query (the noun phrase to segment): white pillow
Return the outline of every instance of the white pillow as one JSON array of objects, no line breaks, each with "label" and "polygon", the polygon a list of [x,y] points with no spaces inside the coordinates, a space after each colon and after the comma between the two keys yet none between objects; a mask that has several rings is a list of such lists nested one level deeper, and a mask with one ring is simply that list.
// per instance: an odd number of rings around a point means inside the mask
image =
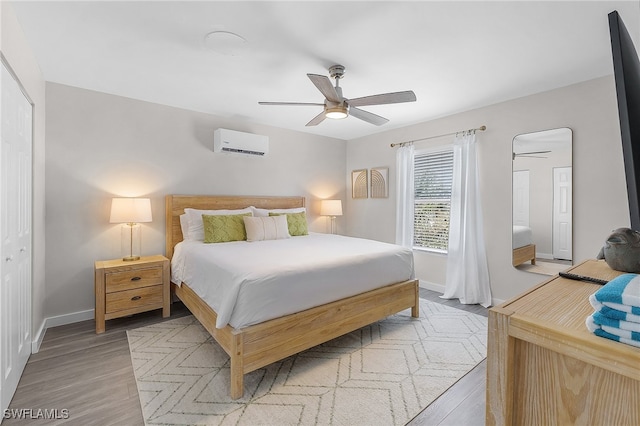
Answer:
[{"label": "white pillow", "polygon": [[251,207],[254,217],[268,217],[270,213],[294,213],[307,212],[305,207],[294,208],[282,209],[263,209],[252,206]]},{"label": "white pillow", "polygon": [[201,210],[189,208],[185,208],[185,214],[187,215],[188,223],[188,237],[183,238],[186,239],[204,241],[204,227],[202,219],[202,214],[211,215],[232,215],[252,213],[251,209],[248,207],[244,209],[230,210]]},{"label": "white pillow", "polygon": [[247,236],[247,241],[257,241],[281,239],[290,238],[286,215],[280,215],[282,216],[258,217],[251,217],[247,216],[243,217]]},{"label": "white pillow", "polygon": [[184,240],[188,239],[188,234],[189,230],[188,219],[186,214],[183,214],[179,216],[181,231],[182,231],[183,239]]}]

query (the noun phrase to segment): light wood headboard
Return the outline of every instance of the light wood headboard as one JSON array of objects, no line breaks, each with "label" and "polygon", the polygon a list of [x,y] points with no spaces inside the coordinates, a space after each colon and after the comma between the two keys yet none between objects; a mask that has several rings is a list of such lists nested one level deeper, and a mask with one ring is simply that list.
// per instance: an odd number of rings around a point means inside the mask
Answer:
[{"label": "light wood headboard", "polygon": [[192,208],[205,210],[232,209],[240,209],[252,206],[265,209],[288,208],[305,207],[305,198],[301,196],[223,196],[201,195],[167,195],[165,199],[166,211],[165,209],[166,223],[166,256],[171,259],[175,245],[184,239],[183,238],[180,223],[180,215],[184,213],[184,208]]}]

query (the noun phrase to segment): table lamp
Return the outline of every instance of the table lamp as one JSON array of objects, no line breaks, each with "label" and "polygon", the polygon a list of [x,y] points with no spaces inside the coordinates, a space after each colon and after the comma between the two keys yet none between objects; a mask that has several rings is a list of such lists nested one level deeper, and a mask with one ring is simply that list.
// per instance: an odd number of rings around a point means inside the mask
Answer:
[{"label": "table lamp", "polygon": [[331,233],[335,235],[335,220],[336,216],[342,216],[342,205],[341,200],[322,200],[320,208],[320,215],[325,216],[330,216],[331,220]]},{"label": "table lamp", "polygon": [[122,223],[121,234],[122,253],[124,254],[123,261],[132,261],[140,259],[141,247],[141,231],[139,223],[148,222],[152,221],[151,207],[149,198],[113,198],[111,206],[110,223]]}]

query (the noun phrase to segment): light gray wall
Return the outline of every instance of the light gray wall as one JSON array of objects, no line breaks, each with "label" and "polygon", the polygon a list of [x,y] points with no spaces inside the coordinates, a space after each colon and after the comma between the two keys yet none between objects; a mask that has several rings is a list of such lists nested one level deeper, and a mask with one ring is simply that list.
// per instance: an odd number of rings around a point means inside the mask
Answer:
[{"label": "light gray wall", "polygon": [[41,335],[40,331],[44,325],[45,293],[45,145],[45,82],[34,56],[26,40],[10,3],[3,0],[0,4],[0,50],[26,91],[28,96],[34,104],[33,153],[33,229],[32,250],[33,254],[32,277],[32,336],[37,339]]},{"label": "light gray wall", "polygon": [[[153,222],[142,224],[142,255],[164,253],[164,196],[170,194],[268,195],[301,195],[306,197],[311,231],[326,232],[326,218],[318,216],[318,200],[325,198],[345,198],[346,148],[345,141],[248,123],[242,119],[224,118],[51,83],[46,84],[47,103],[46,200],[47,206],[46,317],[90,311],[94,306],[93,273],[94,261],[121,257],[119,225],[109,223],[110,202],[113,196],[145,196],[151,198]],[[270,153],[263,158],[235,154],[213,153],[213,132],[218,127],[270,136]]]},{"label": "light gray wall", "polygon": [[[594,258],[612,229],[629,225],[628,208],[613,76],[609,76],[530,96],[363,138],[349,141],[347,148],[347,170],[385,166],[390,166],[390,199],[346,199],[346,224],[350,235],[393,242],[395,238],[395,216],[396,184],[395,149],[390,148],[389,143],[407,141],[486,125],[488,130],[479,133],[479,152],[480,188],[483,198],[484,227],[493,299],[505,300],[522,292],[542,280],[542,276],[519,271],[511,267],[511,161],[511,143],[514,135],[567,126],[573,130],[574,262]],[[446,279],[446,256],[416,251],[415,256],[417,277],[425,282],[443,286]],[[443,139],[417,143],[417,147],[441,144]],[[347,179],[347,192],[351,184]]]}]

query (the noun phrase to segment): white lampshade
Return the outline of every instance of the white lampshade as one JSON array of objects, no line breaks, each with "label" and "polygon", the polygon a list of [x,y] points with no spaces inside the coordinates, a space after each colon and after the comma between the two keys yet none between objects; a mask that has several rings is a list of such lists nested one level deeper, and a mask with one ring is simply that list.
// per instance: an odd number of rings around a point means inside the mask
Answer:
[{"label": "white lampshade", "polygon": [[150,202],[150,198],[113,198],[112,201],[110,219],[110,223],[135,223],[152,222],[152,215]]},{"label": "white lampshade", "polygon": [[325,216],[342,216],[342,205],[341,200],[322,200],[320,208],[320,215]]}]

